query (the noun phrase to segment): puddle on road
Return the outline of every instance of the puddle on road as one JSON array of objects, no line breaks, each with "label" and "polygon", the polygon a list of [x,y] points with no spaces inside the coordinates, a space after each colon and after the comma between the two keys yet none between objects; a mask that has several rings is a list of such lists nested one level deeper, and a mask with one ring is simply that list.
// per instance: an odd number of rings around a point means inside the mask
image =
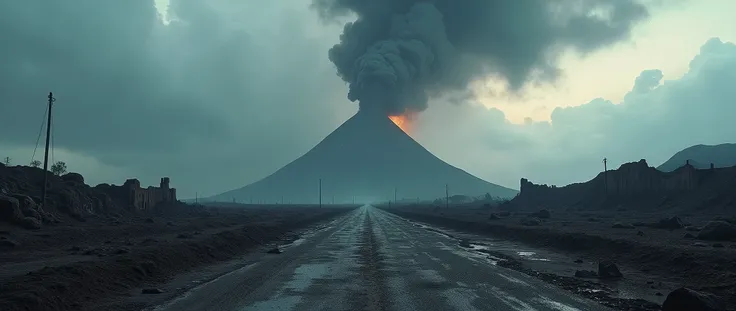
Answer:
[{"label": "puddle on road", "polygon": [[543,296],[539,296],[541,297],[534,299],[538,302],[555,310],[562,311],[582,311],[579,309],[571,306],[552,300],[549,298]]},{"label": "puddle on road", "polygon": [[290,290],[299,291],[303,291],[311,285],[315,279],[323,278],[328,273],[329,269],[329,265],[325,264],[305,264],[296,268],[292,279],[286,284],[285,288]]}]

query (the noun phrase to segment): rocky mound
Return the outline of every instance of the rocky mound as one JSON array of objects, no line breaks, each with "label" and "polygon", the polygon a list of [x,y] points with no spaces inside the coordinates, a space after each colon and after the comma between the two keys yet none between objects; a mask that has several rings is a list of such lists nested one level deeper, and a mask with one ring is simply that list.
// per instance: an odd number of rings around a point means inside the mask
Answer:
[{"label": "rocky mound", "polygon": [[98,188],[88,186],[81,175],[76,173],[69,173],[62,176],[57,176],[49,173],[46,206],[41,206],[41,201],[44,177],[42,169],[38,168],[22,166],[8,166],[0,165],[0,222],[10,223],[29,229],[37,229],[46,224],[56,223],[67,218],[83,220],[90,215],[125,212],[110,197],[106,192]]}]

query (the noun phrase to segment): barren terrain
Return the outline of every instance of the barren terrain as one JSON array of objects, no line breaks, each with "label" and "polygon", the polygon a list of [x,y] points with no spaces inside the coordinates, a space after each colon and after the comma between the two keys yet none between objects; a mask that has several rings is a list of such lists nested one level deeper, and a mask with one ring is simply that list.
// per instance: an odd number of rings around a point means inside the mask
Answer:
[{"label": "barren terrain", "polygon": [[158,285],[176,275],[206,265],[224,261],[264,246],[276,245],[282,241],[298,239],[300,229],[347,212],[353,208],[348,206],[319,207],[315,206],[242,206],[238,208],[196,207],[181,204],[169,210],[149,215],[141,214],[137,216],[91,215],[83,221],[67,220],[35,230],[29,230],[0,221],[0,310],[81,310],[99,308],[100,303],[118,296],[129,296],[131,289],[141,287],[154,294],[158,292]]},{"label": "barren terrain", "polygon": [[[501,239],[520,241],[526,245],[565,252],[580,263],[580,270],[590,270],[588,263],[609,260],[621,266],[625,281],[639,283],[641,288],[648,288],[652,291],[639,296],[660,304],[670,290],[683,286],[716,294],[726,301],[732,309],[736,302],[736,241],[707,241],[697,239],[698,230],[711,221],[717,219],[733,220],[723,213],[715,214],[695,213],[672,215],[660,212],[642,213],[622,210],[602,211],[551,212],[549,218],[520,211],[512,212],[500,210],[479,204],[446,207],[408,205],[383,208],[395,214],[411,219],[461,231],[479,233]],[[652,224],[677,215],[687,227],[676,229],[661,229]],[[570,277],[575,276],[573,271],[557,271],[551,268],[537,265],[537,268]]]}]

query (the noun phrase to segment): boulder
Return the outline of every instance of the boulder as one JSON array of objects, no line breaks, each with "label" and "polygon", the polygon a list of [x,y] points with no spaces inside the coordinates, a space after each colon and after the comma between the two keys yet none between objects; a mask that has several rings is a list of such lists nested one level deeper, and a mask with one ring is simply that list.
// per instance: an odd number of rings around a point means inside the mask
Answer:
[{"label": "boulder", "polygon": [[724,221],[711,221],[703,227],[697,236],[698,239],[712,241],[736,241],[736,225],[734,225]]},{"label": "boulder", "polygon": [[723,303],[716,297],[710,294],[696,291],[688,288],[679,288],[669,293],[662,306],[662,311],[692,311],[696,310],[701,311],[725,311],[726,309]]},{"label": "boulder", "polygon": [[19,201],[15,198],[7,196],[0,195],[0,220],[4,220],[10,222],[15,222],[23,218],[23,214],[20,208]]},{"label": "boulder", "polygon": [[37,218],[29,217],[25,217],[20,220],[18,224],[23,228],[32,230],[41,229],[42,226],[40,220]]},{"label": "boulder", "polygon": [[497,220],[501,218],[497,215],[498,214],[493,213],[489,216],[489,220]]},{"label": "boulder", "polygon": [[61,176],[61,179],[65,181],[65,182],[69,182],[73,184],[84,184],[84,177],[80,174],[71,172]]},{"label": "boulder", "polygon": [[651,226],[653,227],[663,229],[667,229],[671,230],[680,229],[684,228],[685,226],[679,217],[675,216],[670,218],[662,219],[657,223]]},{"label": "boulder", "polygon": [[617,266],[617,265],[610,261],[601,261],[603,262],[599,262],[598,269],[598,276],[601,278],[619,278],[623,277],[622,273],[620,271]]},{"label": "boulder", "polygon": [[19,244],[13,240],[9,239],[4,238],[0,239],[0,249],[9,248],[14,248],[18,246]]},{"label": "boulder", "polygon": [[541,220],[536,218],[526,218],[528,219],[523,219],[521,222],[522,225],[527,226],[537,226],[541,225]]}]

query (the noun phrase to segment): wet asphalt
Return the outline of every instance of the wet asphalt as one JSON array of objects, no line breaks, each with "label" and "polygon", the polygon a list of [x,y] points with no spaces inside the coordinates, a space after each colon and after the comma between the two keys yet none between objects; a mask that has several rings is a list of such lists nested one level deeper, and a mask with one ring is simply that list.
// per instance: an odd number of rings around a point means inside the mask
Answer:
[{"label": "wet asphalt", "polygon": [[456,239],[433,231],[371,206],[364,206],[333,222],[328,228],[283,248],[283,253],[266,256],[262,260],[206,283],[154,310],[218,310],[228,311],[275,310],[393,310],[398,311],[443,310],[584,311],[609,310],[591,301],[577,296],[524,274],[495,265],[493,260],[486,255],[461,247]]}]

